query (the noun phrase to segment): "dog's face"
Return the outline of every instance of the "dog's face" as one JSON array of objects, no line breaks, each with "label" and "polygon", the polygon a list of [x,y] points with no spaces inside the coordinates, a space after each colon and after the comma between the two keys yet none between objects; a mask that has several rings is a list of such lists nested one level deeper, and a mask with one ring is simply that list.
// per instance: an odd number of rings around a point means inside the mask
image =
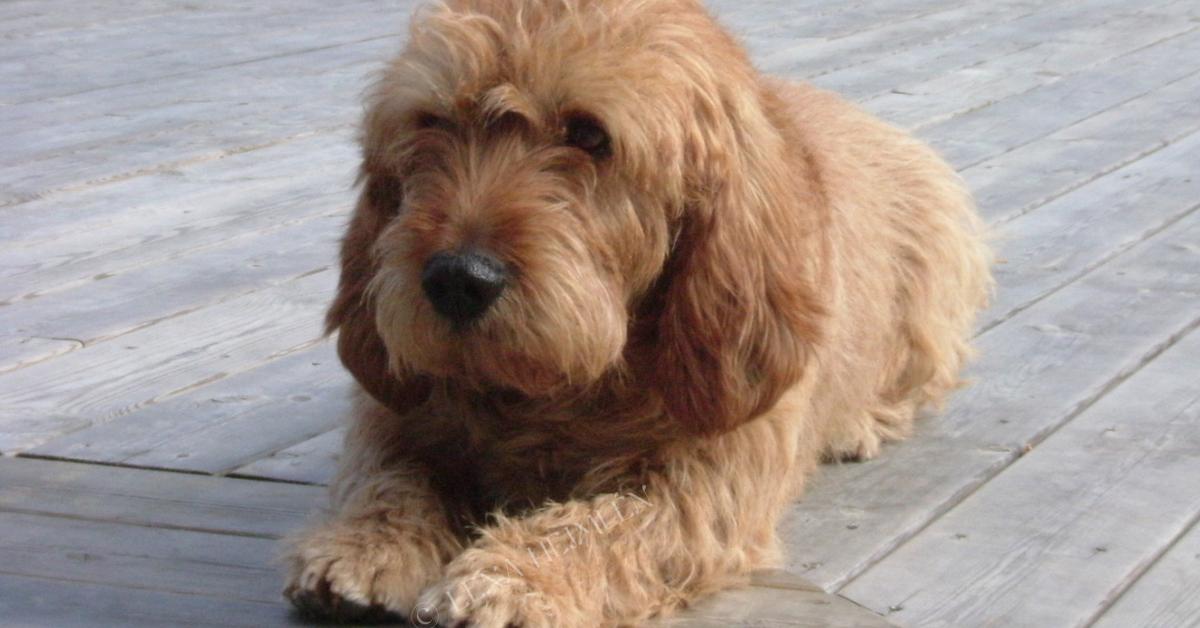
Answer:
[{"label": "dog's face", "polygon": [[[690,1],[467,0],[418,16],[408,46],[387,71],[369,101],[364,136],[365,189],[345,249],[341,302],[365,297],[394,378],[428,377],[454,381],[477,390],[505,389],[538,398],[579,390],[614,372],[664,382],[660,387],[671,413],[721,425],[743,420],[776,397],[798,374],[805,336],[814,313],[794,254],[777,251],[781,228],[795,230],[794,220],[771,218],[783,208],[767,207],[773,195],[790,204],[780,165],[762,167],[763,157],[784,162],[782,140],[761,111],[756,79],[740,50]],[[701,389],[669,398],[674,385]],[[337,303],[330,322],[346,327]]]}]

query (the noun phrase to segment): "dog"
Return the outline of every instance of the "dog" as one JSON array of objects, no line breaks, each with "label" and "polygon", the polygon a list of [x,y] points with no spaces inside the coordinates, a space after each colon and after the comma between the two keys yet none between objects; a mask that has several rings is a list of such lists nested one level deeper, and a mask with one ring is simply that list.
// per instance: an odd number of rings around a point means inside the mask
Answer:
[{"label": "dog", "polygon": [[780,556],[775,524],[822,461],[871,459],[885,442],[908,436],[916,413],[958,387],[976,313],[989,299],[991,256],[969,193],[954,171],[925,145],[830,93],[761,75],[738,44],[696,0],[449,0],[417,13],[405,48],[368,93],[363,124],[360,196],[342,245],[340,283],[326,321],[361,392],[332,489],[333,512],[287,546],[288,596],[303,611],[357,621],[399,615],[418,625],[592,627],[637,624],[739,583]]}]

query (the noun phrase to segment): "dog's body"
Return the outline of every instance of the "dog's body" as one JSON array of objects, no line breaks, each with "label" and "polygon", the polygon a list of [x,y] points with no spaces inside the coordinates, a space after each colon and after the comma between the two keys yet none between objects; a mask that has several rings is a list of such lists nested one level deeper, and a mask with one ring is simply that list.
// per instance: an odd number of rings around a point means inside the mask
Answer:
[{"label": "dog's body", "polygon": [[925,146],[828,93],[759,76],[739,48],[693,0],[458,0],[418,19],[410,43],[371,96],[365,126],[362,195],[343,248],[343,277],[329,318],[343,361],[365,389],[335,484],[336,516],[296,540],[291,553],[293,601],[322,613],[353,614],[381,609],[454,625],[594,626],[635,623],[737,582],[777,556],[774,524],[820,460],[876,456],[882,442],[907,436],[916,411],[956,387],[974,317],[990,290],[989,258],[970,199],[955,174]]}]

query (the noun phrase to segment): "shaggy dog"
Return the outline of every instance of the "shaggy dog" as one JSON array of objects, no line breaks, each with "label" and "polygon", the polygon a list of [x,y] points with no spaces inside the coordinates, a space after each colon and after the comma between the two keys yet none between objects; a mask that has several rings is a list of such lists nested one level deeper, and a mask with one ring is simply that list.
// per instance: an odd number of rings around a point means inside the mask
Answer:
[{"label": "shaggy dog", "polygon": [[424,625],[588,627],[637,623],[739,582],[777,558],[776,522],[822,459],[870,459],[885,441],[907,436],[916,411],[956,388],[975,314],[990,292],[989,257],[969,195],[955,174],[926,146],[829,93],[761,76],[738,45],[695,0],[451,0],[416,17],[406,49],[389,65],[368,98],[363,134],[362,193],[343,244],[341,282],[327,319],[343,361],[363,390],[333,492],[336,513],[291,543],[289,597],[302,609],[359,620],[390,611]]}]

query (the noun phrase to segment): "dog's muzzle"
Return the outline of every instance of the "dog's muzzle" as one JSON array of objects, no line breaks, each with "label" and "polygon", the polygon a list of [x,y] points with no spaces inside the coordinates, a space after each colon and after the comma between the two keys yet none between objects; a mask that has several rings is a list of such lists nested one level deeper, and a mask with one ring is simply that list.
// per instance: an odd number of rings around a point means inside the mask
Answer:
[{"label": "dog's muzzle", "polygon": [[474,251],[461,252],[439,252],[429,259],[422,274],[422,288],[436,311],[457,326],[464,325],[481,317],[502,293],[506,283],[507,273],[503,263],[493,257]]}]

